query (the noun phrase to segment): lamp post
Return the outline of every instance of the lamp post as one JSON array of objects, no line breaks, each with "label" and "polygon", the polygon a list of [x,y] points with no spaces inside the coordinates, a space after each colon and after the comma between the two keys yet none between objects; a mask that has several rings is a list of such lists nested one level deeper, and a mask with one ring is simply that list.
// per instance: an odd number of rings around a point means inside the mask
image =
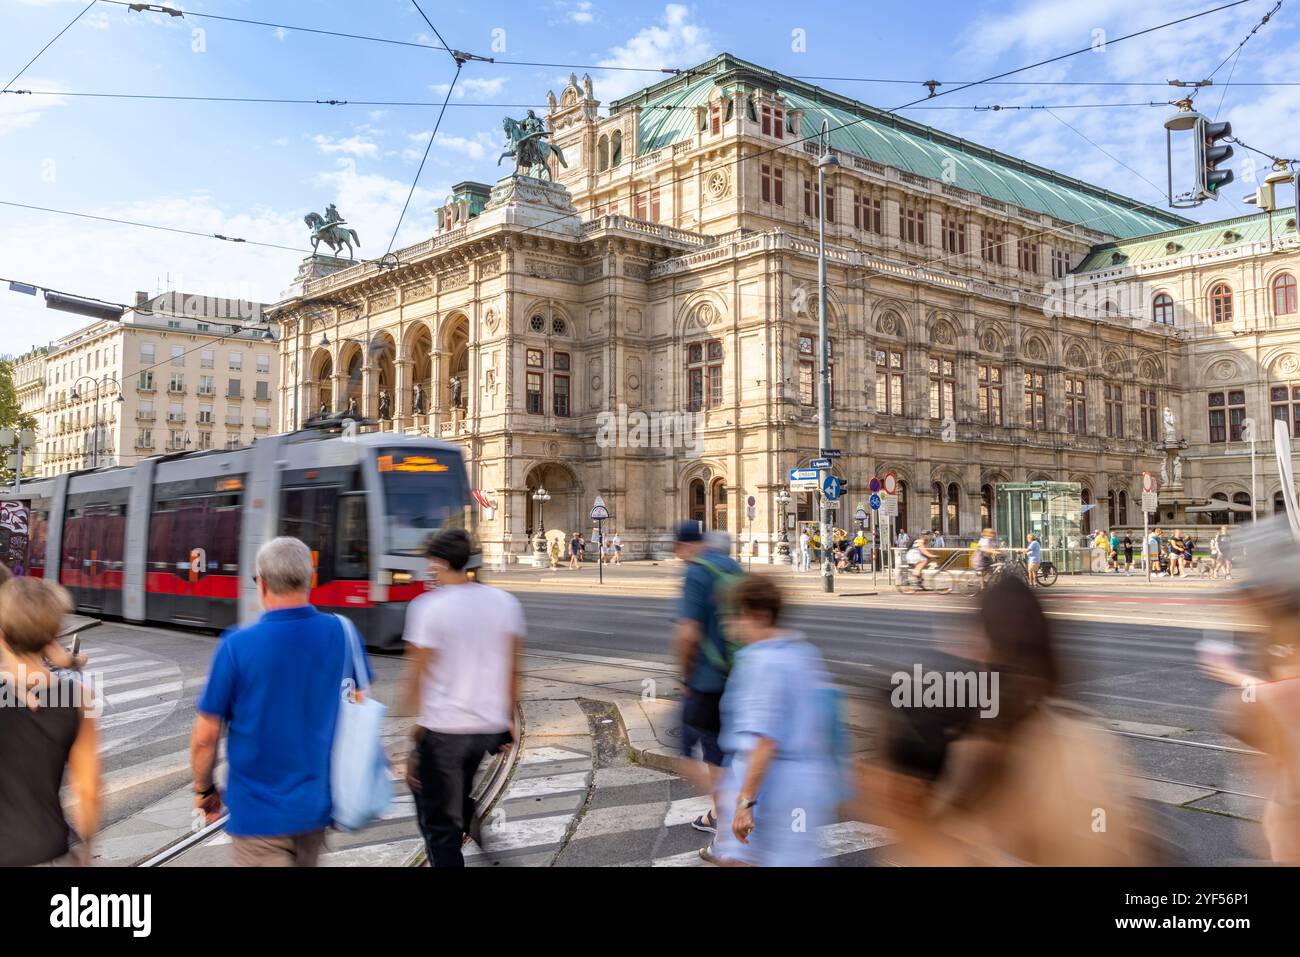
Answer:
[{"label": "lamp post", "polygon": [[106,376],[102,380],[89,376],[81,376],[74,382],[69,398],[74,401],[79,401],[81,397],[78,392],[78,387],[82,381],[89,381],[95,386],[94,411],[94,430],[92,468],[98,469],[100,424],[100,397],[101,385],[106,385],[111,381],[117,389],[116,402],[120,404],[124,402],[120,384],[114,377]]},{"label": "lamp post", "polygon": [[537,514],[537,529],[533,542],[535,557],[535,564],[540,565],[544,559],[546,550],[544,522],[544,504],[551,500],[551,496],[543,486],[539,486],[532,496]]},{"label": "lamp post", "polygon": [[774,497],[776,502],[780,508],[781,521],[781,531],[780,540],[777,546],[777,555],[782,563],[791,561],[787,524],[787,511],[791,498],[789,491],[783,487]]},{"label": "lamp post", "polygon": [[[823,119],[820,136],[821,153],[817,160],[819,195],[818,275],[818,320],[820,383],[818,411],[820,446],[822,451],[832,449],[831,422],[831,401],[827,304],[827,275],[825,241],[826,213],[826,173],[840,164],[829,148],[828,138],[829,132],[828,121]],[[833,565],[831,550],[830,511],[823,491],[821,516],[822,573],[825,592],[834,592]]]}]

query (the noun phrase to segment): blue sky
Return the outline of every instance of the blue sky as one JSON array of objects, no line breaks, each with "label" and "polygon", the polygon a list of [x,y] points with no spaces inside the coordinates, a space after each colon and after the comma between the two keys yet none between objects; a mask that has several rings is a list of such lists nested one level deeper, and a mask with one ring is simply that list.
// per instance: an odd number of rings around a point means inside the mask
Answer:
[{"label": "blue sky", "polygon": [[[301,216],[333,200],[362,237],[361,255],[378,256],[387,245],[437,113],[436,107],[321,106],[114,100],[66,95],[93,92],[325,99],[440,101],[455,68],[446,53],[192,17],[174,18],[100,2],[60,38],[12,87],[61,95],[0,95],[0,199],[301,247],[307,240]],[[1204,76],[1227,56],[1276,0],[1259,0],[1136,40],[1104,45],[1097,41],[1218,5],[1219,0],[1097,0],[1085,5],[1042,0],[831,3],[745,2],[637,3],[594,0],[452,3],[422,0],[423,8],[450,46],[501,58],[590,66],[597,98],[608,102],[660,77],[612,67],[683,67],[724,51],[796,76],[972,80],[1090,44],[1100,48],[1024,76],[1040,81],[1153,81]],[[0,275],[117,301],[166,288],[274,300],[292,278],[302,254],[84,221],[0,205]],[[1163,205],[1165,108],[1061,109],[1052,112],[912,109],[904,115],[1149,202]],[[570,70],[470,62],[465,66],[400,234],[399,246],[430,235],[434,209],[456,181],[496,179],[500,116],[524,109],[493,104],[545,104],[547,89],[559,91]],[[173,0],[182,10],[423,42],[433,37],[409,0]],[[1200,94],[1198,108],[1229,120],[1244,141],[1283,155],[1300,155],[1300,87],[1215,87]],[[84,6],[87,0],[0,0],[1,85]],[[1172,98],[1165,87],[986,86],[936,99],[930,106],[1116,104]],[[1266,82],[1300,77],[1300,7],[1285,6],[1215,78]],[[0,353],[22,352],[84,322],[0,287]],[[886,109],[920,96],[919,85],[821,80],[819,84]],[[1241,215],[1252,208],[1226,199],[1189,214],[1202,220]],[[1239,148],[1234,200],[1253,189]]]}]

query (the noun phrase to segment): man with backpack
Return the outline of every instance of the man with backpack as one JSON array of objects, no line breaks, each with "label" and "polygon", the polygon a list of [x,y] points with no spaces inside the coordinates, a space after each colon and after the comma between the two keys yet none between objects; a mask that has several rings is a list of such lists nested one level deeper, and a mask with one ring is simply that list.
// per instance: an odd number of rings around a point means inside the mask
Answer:
[{"label": "man with backpack", "polygon": [[[710,791],[716,796],[724,757],[717,741],[721,728],[720,703],[736,648],[728,639],[724,630],[726,592],[745,574],[739,564],[704,541],[698,522],[685,520],[677,527],[674,553],[687,564],[674,632],[674,651],[685,686],[682,716],[682,754],[687,759],[692,758],[698,744],[704,763],[708,766]],[[716,808],[692,821],[692,827],[716,835],[717,819]]]}]

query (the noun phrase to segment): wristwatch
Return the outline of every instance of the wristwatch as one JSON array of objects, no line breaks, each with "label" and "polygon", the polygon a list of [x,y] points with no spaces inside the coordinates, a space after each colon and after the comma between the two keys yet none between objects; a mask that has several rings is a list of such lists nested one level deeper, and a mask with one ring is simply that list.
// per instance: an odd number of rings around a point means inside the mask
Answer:
[{"label": "wristwatch", "polygon": [[195,788],[195,794],[201,798],[206,798],[216,793],[217,789],[215,782],[208,786],[205,790],[200,791]]},{"label": "wristwatch", "polygon": [[757,803],[756,799],[750,799],[743,795],[739,795],[737,801],[737,806],[739,809],[746,810],[753,808]]}]

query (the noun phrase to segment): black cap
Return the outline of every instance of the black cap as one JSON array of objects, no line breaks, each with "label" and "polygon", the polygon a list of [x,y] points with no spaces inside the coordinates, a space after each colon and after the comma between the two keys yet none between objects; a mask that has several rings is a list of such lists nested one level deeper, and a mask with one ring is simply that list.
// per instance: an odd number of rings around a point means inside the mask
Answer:
[{"label": "black cap", "polygon": [[702,541],[703,536],[698,522],[693,520],[686,520],[679,523],[676,530],[675,537],[675,541],[683,543],[690,543]]}]

